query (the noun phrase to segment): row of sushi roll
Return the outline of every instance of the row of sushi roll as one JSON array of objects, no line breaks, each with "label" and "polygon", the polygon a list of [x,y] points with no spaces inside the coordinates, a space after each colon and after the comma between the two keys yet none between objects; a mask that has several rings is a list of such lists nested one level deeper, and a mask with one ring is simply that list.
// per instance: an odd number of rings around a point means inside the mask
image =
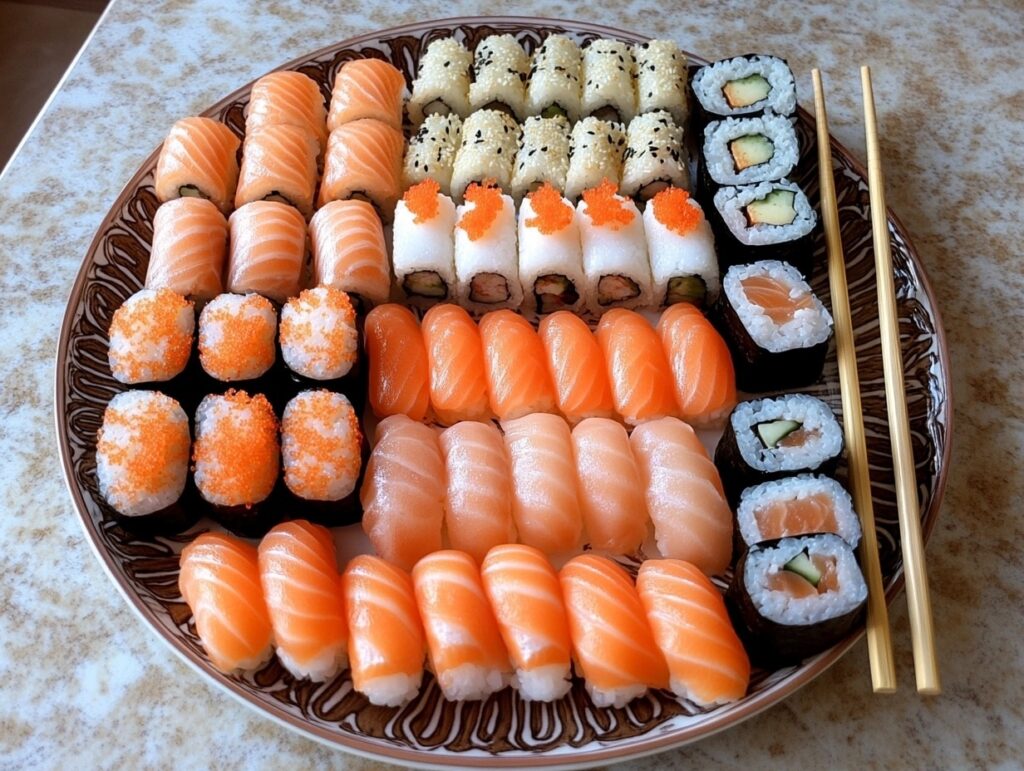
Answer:
[{"label": "row of sushi roll", "polygon": [[256,547],[227,535],[209,533],[198,536],[181,554],[180,592],[193,614],[195,627],[212,665],[225,673],[259,670],[274,655],[294,677],[324,682],[349,669],[354,689],[377,706],[397,707],[416,697],[428,667],[447,700],[480,700],[511,685],[526,700],[555,701],[570,692],[574,670],[596,706],[624,706],[651,688],[669,689],[678,697],[704,707],[728,703],[746,695],[751,663],[730,622],[721,593],[697,568],[681,560],[650,560],[641,565],[635,583],[625,569],[607,558],[591,554],[575,557],[557,570],[540,551],[524,545],[497,545],[479,562],[465,552],[444,549],[422,558],[408,572],[375,556],[363,555],[350,560],[340,574],[333,537],[327,529],[299,519],[273,528]]}]

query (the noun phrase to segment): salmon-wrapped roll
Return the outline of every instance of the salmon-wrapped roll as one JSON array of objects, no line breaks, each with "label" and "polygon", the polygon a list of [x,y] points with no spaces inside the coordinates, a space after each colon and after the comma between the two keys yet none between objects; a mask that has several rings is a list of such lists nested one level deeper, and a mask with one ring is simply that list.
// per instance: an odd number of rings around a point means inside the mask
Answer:
[{"label": "salmon-wrapped roll", "polygon": [[173,125],[162,146],[155,175],[155,193],[161,203],[181,197],[196,197],[209,199],[226,215],[233,207],[235,190],[239,171],[237,156],[240,140],[227,126],[213,119],[200,117],[190,117],[178,121]]},{"label": "salmon-wrapped roll", "polygon": [[373,203],[384,218],[390,221],[397,201],[401,194],[402,163],[405,140],[400,130],[376,119],[361,119],[343,125],[331,132],[328,142],[318,206],[322,206],[331,201],[352,198],[362,198]]},{"label": "salmon-wrapped roll", "polygon": [[166,288],[185,296],[200,300],[209,300],[223,292],[223,278],[228,242],[228,222],[217,206],[207,200],[196,198],[181,198],[169,202],[158,208],[153,221],[153,239],[146,279],[146,287],[152,289]]},{"label": "salmon-wrapped roll", "polygon": [[268,74],[255,82],[250,93],[250,100],[246,114],[246,133],[251,134],[272,125],[289,125],[304,128],[317,139],[322,149],[327,137],[326,114],[323,95],[319,86],[315,81],[298,71],[281,71]]},{"label": "salmon-wrapped roll", "polygon": [[350,61],[343,65],[335,77],[327,123],[329,131],[333,131],[344,123],[365,118],[373,118],[401,130],[402,123],[402,110],[405,79],[401,72],[391,64],[382,60],[369,58]]},{"label": "salmon-wrapped roll", "polygon": [[228,291],[238,293],[254,292],[281,303],[298,294],[306,250],[306,223],[300,212],[291,206],[271,201],[256,201],[240,208],[229,218],[230,234],[230,252],[227,285]]},{"label": "salmon-wrapped roll", "polygon": [[312,215],[315,189],[317,180],[317,157],[320,148],[316,137],[301,127],[282,124],[269,126],[247,135],[243,148],[243,158],[235,198],[236,208],[254,201],[265,200],[276,201],[294,206],[307,218]]},{"label": "salmon-wrapped roll", "polygon": [[364,201],[350,200],[329,202],[314,215],[309,225],[309,231],[314,260],[314,279],[316,284],[334,287],[373,305],[387,303],[390,293],[390,269],[383,229],[379,216],[372,206]]}]

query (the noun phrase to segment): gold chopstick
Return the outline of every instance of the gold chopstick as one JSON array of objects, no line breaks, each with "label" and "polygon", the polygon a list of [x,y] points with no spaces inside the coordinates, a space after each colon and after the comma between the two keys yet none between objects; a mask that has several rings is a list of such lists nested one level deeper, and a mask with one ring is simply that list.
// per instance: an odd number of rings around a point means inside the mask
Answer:
[{"label": "gold chopstick", "polygon": [[841,238],[824,93],[819,69],[812,69],[815,104],[821,208],[827,245],[828,267],[843,411],[843,424],[853,501],[861,522],[862,536],[859,552],[868,587],[867,636],[872,685],[875,693],[892,693],[897,689],[891,636],[875,526],[859,380],[843,248]]},{"label": "gold chopstick", "polygon": [[865,65],[861,69],[869,179],[869,188],[886,399],[894,461],[897,502],[917,686],[919,693],[933,695],[941,692],[935,649],[932,614],[920,520],[919,503],[906,400],[885,195],[870,69]]}]

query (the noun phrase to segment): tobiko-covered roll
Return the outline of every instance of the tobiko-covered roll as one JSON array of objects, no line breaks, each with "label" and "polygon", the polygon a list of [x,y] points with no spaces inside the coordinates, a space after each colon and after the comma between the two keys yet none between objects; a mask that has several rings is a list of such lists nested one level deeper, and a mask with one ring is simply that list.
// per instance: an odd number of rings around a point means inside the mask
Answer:
[{"label": "tobiko-covered roll", "polygon": [[623,42],[606,39],[597,39],[590,42],[583,50],[583,85],[581,109],[583,114],[606,120],[628,123],[637,113],[637,101],[633,78],[635,70],[635,61],[630,46]]},{"label": "tobiko-covered roll", "polygon": [[656,194],[645,208],[643,215],[644,231],[650,259],[654,290],[654,300],[659,304],[668,306],[681,302],[690,302],[700,307],[710,306],[717,299],[720,288],[720,274],[712,229],[699,204],[684,190],[677,187],[669,187]]},{"label": "tobiko-covered roll", "polygon": [[521,131],[519,124],[506,113],[491,109],[481,109],[472,113],[463,123],[459,148],[456,157],[451,180],[451,196],[458,202],[462,201],[465,192],[471,183],[483,184],[490,179],[502,190],[510,190]]},{"label": "tobiko-covered roll", "polygon": [[361,199],[329,202],[314,215],[309,225],[309,232],[313,255],[314,283],[332,287],[348,294],[363,311],[369,306],[388,302],[391,289],[391,275],[384,232],[380,217],[372,205]]},{"label": "tobiko-covered roll", "polygon": [[269,126],[247,135],[243,147],[243,157],[235,198],[236,207],[255,201],[263,200],[276,201],[294,206],[308,219],[312,214],[317,177],[317,158],[320,148],[315,136],[302,127],[282,124]]},{"label": "tobiko-covered roll", "polygon": [[228,222],[216,205],[206,199],[185,197],[169,201],[158,208],[153,219],[153,237],[145,284],[148,289],[169,289],[198,301],[209,300],[222,292],[228,243]]},{"label": "tobiko-covered roll", "polygon": [[226,125],[210,118],[190,117],[178,121],[173,125],[162,146],[157,165],[154,182],[156,197],[162,203],[181,197],[199,197],[211,200],[225,215],[232,210],[239,169],[236,155],[241,141]]},{"label": "tobiko-covered roll", "polygon": [[282,356],[285,364],[300,382],[327,383],[333,390],[346,389],[357,402],[361,400],[363,388],[361,380],[363,374],[360,359],[360,337],[356,321],[356,314],[351,301],[346,293],[327,285],[305,290],[285,303],[281,310],[280,337]]},{"label": "tobiko-covered roll", "polygon": [[439,183],[432,179],[428,179],[408,189],[396,208],[392,254],[395,278],[410,304],[426,308],[434,303],[454,299],[457,287],[454,252],[456,208],[451,198],[441,193]]},{"label": "tobiko-covered roll", "polygon": [[546,184],[539,189],[527,195],[520,206],[518,226],[519,274],[527,310],[543,314],[565,309],[579,312],[585,303],[586,278],[583,270],[582,249],[575,208],[550,185]]},{"label": "tobiko-covered roll", "polygon": [[465,191],[466,202],[458,207],[455,234],[454,259],[458,284],[457,296],[464,307],[479,313],[501,308],[518,308],[523,302],[523,292],[519,276],[515,208],[510,196],[502,194],[500,189],[489,184],[481,185],[474,183]]},{"label": "tobiko-covered roll", "polygon": [[526,82],[529,74],[530,64],[527,54],[511,34],[488,36],[479,43],[474,54],[474,78],[469,87],[469,102],[473,110],[500,110],[519,120],[525,118]]},{"label": "tobiko-covered roll", "polygon": [[548,118],[558,116],[565,116],[571,125],[581,118],[582,53],[578,45],[564,35],[552,34],[547,37],[533,55],[527,92],[526,114]]},{"label": "tobiko-covered roll", "polygon": [[226,382],[253,381],[265,375],[274,364],[276,357],[277,314],[271,302],[258,294],[222,294],[206,305],[200,314],[198,347],[200,364],[205,372],[217,381]]},{"label": "tobiko-covered roll", "polygon": [[625,150],[621,185],[623,195],[645,201],[670,186],[688,188],[690,184],[686,153],[683,147],[683,129],[675,124],[668,112],[658,110],[635,117],[629,124],[627,132],[627,145]]},{"label": "tobiko-covered roll", "polygon": [[464,118],[472,111],[469,104],[470,70],[474,57],[461,42],[449,37],[432,41],[420,60],[417,78],[413,81],[411,97],[408,104],[409,119],[416,125],[421,124],[426,116],[454,114]]},{"label": "tobiko-covered roll", "polygon": [[641,44],[633,44],[633,52],[636,63],[636,87],[638,99],[638,114],[661,110],[669,111],[676,125],[682,127],[686,125],[688,116],[687,95],[687,59],[673,40],[651,40]]},{"label": "tobiko-covered roll", "polygon": [[241,293],[255,292],[279,303],[298,293],[306,252],[306,225],[303,215],[294,207],[274,201],[255,201],[239,208],[230,216],[230,250],[226,288],[230,292]]},{"label": "tobiko-covered roll", "polygon": [[564,195],[574,201],[587,189],[596,187],[607,179],[617,191],[621,179],[626,138],[622,124],[603,121],[593,117],[587,117],[573,125],[570,144],[569,166],[566,176]]},{"label": "tobiko-covered roll", "polygon": [[405,155],[403,170],[403,187],[408,188],[429,179],[435,181],[444,195],[451,195],[451,182],[457,154],[461,142],[462,122],[458,115],[431,115],[426,118],[409,140]]},{"label": "tobiko-covered roll", "polygon": [[516,157],[515,170],[511,183],[511,192],[518,201],[524,196],[547,182],[559,191],[564,190],[569,164],[570,138],[570,126],[568,120],[560,115],[552,118],[529,117],[523,124],[520,144]]},{"label": "tobiko-covered roll", "polygon": [[195,326],[194,304],[170,289],[142,289],[131,296],[114,312],[109,330],[108,360],[112,376],[121,383],[130,384],[168,381],[180,375],[186,368],[191,353]]}]

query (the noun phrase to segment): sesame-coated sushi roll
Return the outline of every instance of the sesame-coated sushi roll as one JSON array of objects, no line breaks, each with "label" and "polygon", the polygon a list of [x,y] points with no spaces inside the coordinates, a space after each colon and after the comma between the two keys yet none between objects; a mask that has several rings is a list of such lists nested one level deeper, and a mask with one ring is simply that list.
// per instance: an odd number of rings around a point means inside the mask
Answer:
[{"label": "sesame-coated sushi roll", "polygon": [[390,303],[377,306],[367,314],[364,325],[365,347],[368,360],[368,399],[373,412],[379,419],[396,414],[404,414],[417,421],[424,420],[430,404],[429,371],[426,349],[417,318],[406,306]]},{"label": "sesame-coated sushi roll", "polygon": [[360,119],[368,118],[378,120],[399,129],[402,124],[402,108],[405,80],[401,72],[391,64],[380,59],[366,58],[351,60],[342,65],[334,80],[327,123],[328,130],[333,131],[343,124]]},{"label": "sesame-coated sushi roll", "polygon": [[363,311],[369,306],[388,302],[391,289],[391,273],[383,227],[380,216],[371,204],[361,200],[331,201],[316,212],[309,224],[309,231],[313,260],[313,283],[332,287],[347,293]]},{"label": "sesame-coated sushi roll", "polygon": [[482,312],[502,308],[518,308],[522,303],[523,293],[519,278],[515,210],[511,197],[502,194],[499,188],[473,183],[466,191],[464,204],[458,207],[455,234],[454,256],[458,286],[456,295],[463,306],[473,311]]},{"label": "sesame-coated sushi roll", "polygon": [[109,332],[108,359],[112,375],[121,383],[130,384],[168,381],[180,375],[185,369],[191,353],[195,326],[194,304],[170,289],[142,289],[127,299],[113,315]]},{"label": "sesame-coated sushi roll", "polygon": [[526,84],[530,67],[529,56],[511,34],[489,36],[479,43],[474,53],[474,78],[469,88],[469,102],[473,110],[487,109],[503,111],[519,121],[525,118]]},{"label": "sesame-coated sushi roll", "polygon": [[571,200],[577,200],[584,190],[600,185],[603,180],[609,180],[617,191],[622,175],[623,161],[626,139],[622,124],[603,121],[593,117],[587,117],[575,124],[572,131],[570,143],[570,161],[563,194]]},{"label": "sesame-coated sushi roll", "polygon": [[577,312],[584,306],[586,281],[583,268],[581,243],[575,208],[553,187],[546,183],[540,189],[527,195],[520,206],[518,227],[519,253],[519,271],[527,310],[543,314],[565,309]]},{"label": "sesame-coated sushi roll", "polygon": [[717,298],[720,290],[720,273],[712,229],[700,206],[685,189],[669,187],[656,194],[642,213],[654,288],[655,304],[668,306],[681,302],[689,302],[701,307],[711,306]]},{"label": "sesame-coated sushi roll", "polygon": [[472,111],[469,104],[470,70],[474,57],[461,42],[449,37],[432,41],[420,59],[417,77],[413,82],[412,93],[408,106],[409,119],[416,125],[422,123],[426,116],[454,114],[464,118]]},{"label": "sesame-coated sushi roll", "polygon": [[230,247],[226,287],[229,292],[240,293],[255,292],[279,303],[298,293],[306,252],[306,223],[301,212],[291,206],[274,201],[257,201],[245,205],[234,212],[229,219],[230,235]]},{"label": "sesame-coated sushi roll", "polygon": [[161,203],[181,197],[198,197],[211,200],[226,215],[233,207],[239,169],[236,155],[241,141],[227,126],[210,118],[191,117],[180,120],[173,125],[162,146],[155,175],[154,185],[157,198]]},{"label": "sesame-coated sushi roll", "polygon": [[280,466],[280,451],[278,439],[278,422],[270,402],[261,393],[250,397],[245,391],[228,390],[224,395],[212,394],[205,397],[197,408],[192,458],[196,485],[202,498],[210,506],[212,516],[229,530],[246,537],[260,537],[283,512],[270,511],[266,504],[277,482]]},{"label": "sesame-coated sushi roll", "polygon": [[625,151],[621,187],[623,195],[645,201],[670,186],[686,189],[690,183],[686,153],[683,147],[683,130],[673,122],[670,113],[663,111],[653,111],[636,117],[630,122],[627,132],[627,146]]},{"label": "sesame-coated sushi roll", "polygon": [[[258,294],[222,294],[206,305],[200,314],[198,347],[200,364],[207,375],[223,383],[240,383],[257,380],[268,373],[276,361],[277,316],[273,303]],[[267,383],[247,383],[247,388],[267,390]]]},{"label": "sesame-coated sushi roll", "polygon": [[578,45],[563,35],[554,34],[548,36],[534,53],[527,90],[526,111],[528,115],[547,117],[564,116],[572,124],[579,120],[581,115],[582,53]]},{"label": "sesame-coated sushi roll", "polygon": [[312,215],[315,189],[317,180],[317,158],[320,148],[316,137],[303,128],[284,124],[269,126],[247,135],[243,147],[243,157],[235,199],[235,206],[240,207],[247,203],[262,200],[276,201],[294,206],[307,218]]},{"label": "sesame-coated sushi roll", "polygon": [[482,342],[478,328],[465,309],[455,304],[446,303],[433,306],[424,314],[421,327],[428,360],[431,407],[438,422],[444,425],[450,425],[463,420],[489,420],[492,416],[490,408]]},{"label": "sesame-coated sushi roll", "polygon": [[350,299],[346,293],[327,285],[305,290],[285,303],[281,310],[280,339],[282,358],[294,380],[305,385],[319,385],[346,392],[357,404],[361,404],[365,390],[363,381],[364,371],[360,358],[360,342],[355,310]]},{"label": "sesame-coated sushi roll", "polygon": [[519,124],[507,114],[497,110],[488,109],[475,111],[463,123],[460,144],[452,174],[451,196],[460,203],[468,186],[473,183],[482,184],[491,179],[501,190],[510,190],[521,131]]},{"label": "sesame-coated sushi roll", "polygon": [[386,221],[390,221],[397,201],[401,194],[402,164],[405,141],[400,129],[375,119],[367,118],[343,124],[330,133],[328,141],[317,207],[322,207],[331,201],[355,198],[370,201]]},{"label": "sesame-coated sushi roll", "polygon": [[785,60],[772,56],[755,54],[720,60],[700,68],[693,77],[692,87],[705,122],[720,118],[756,115],[769,110],[777,115],[792,115],[796,108],[796,92],[793,74]]},{"label": "sesame-coated sushi roll", "polygon": [[538,412],[555,412],[555,395],[547,367],[545,351],[536,331],[527,319],[511,310],[505,309],[486,313],[479,322],[491,408],[498,419],[503,421]]},{"label": "sesame-coated sushi roll", "polygon": [[762,116],[725,119],[709,123],[704,130],[702,151],[704,186],[709,192],[719,185],[745,185],[780,179],[789,175],[795,167],[799,159],[798,139],[791,118],[768,113]]},{"label": "sesame-coated sushi roll", "polygon": [[568,120],[560,115],[552,118],[530,117],[523,124],[521,141],[516,157],[515,169],[511,184],[511,193],[520,202],[524,196],[547,182],[560,192],[564,189],[569,166],[570,128]]},{"label": "sesame-coated sushi roll", "polygon": [[462,122],[458,115],[429,115],[410,138],[406,149],[403,171],[403,187],[408,188],[428,179],[436,181],[443,195],[450,195],[455,162],[461,138]]},{"label": "sesame-coated sushi roll", "polygon": [[97,434],[96,471],[100,494],[113,509],[117,522],[133,532],[173,534],[187,529],[197,520],[200,511],[185,498],[188,485],[190,438],[188,418],[176,400],[159,392],[133,390],[116,395],[105,408],[102,425]]},{"label": "sesame-coated sushi roll", "polygon": [[687,59],[673,40],[653,40],[632,46],[636,64],[636,84],[638,100],[638,114],[661,110],[669,111],[677,126],[684,127],[688,118],[687,95]]},{"label": "sesame-coated sushi roll", "polygon": [[441,192],[439,184],[430,178],[408,189],[397,206],[393,231],[393,262],[395,279],[410,304],[421,307],[428,307],[436,302],[452,300],[455,296],[457,282],[455,268],[454,248],[456,219],[456,208],[451,198]]},{"label": "sesame-coated sushi roll", "polygon": [[228,243],[228,222],[219,209],[210,201],[198,198],[179,198],[161,205],[157,210],[153,220],[153,238],[146,278],[146,287],[152,289],[166,288],[199,301],[209,300],[222,292]]},{"label": "sesame-coated sushi roll", "polygon": [[301,72],[291,71],[279,71],[268,74],[255,82],[250,92],[250,99],[246,112],[246,133],[250,134],[272,125],[290,125],[302,128],[316,138],[321,150],[325,144],[328,132],[326,126],[326,113],[323,94],[317,82]]},{"label": "sesame-coated sushi roll", "polygon": [[589,43],[583,50],[583,84],[581,110],[583,114],[609,121],[628,123],[637,113],[637,101],[634,83],[635,61],[629,45],[615,40],[598,39]]}]

